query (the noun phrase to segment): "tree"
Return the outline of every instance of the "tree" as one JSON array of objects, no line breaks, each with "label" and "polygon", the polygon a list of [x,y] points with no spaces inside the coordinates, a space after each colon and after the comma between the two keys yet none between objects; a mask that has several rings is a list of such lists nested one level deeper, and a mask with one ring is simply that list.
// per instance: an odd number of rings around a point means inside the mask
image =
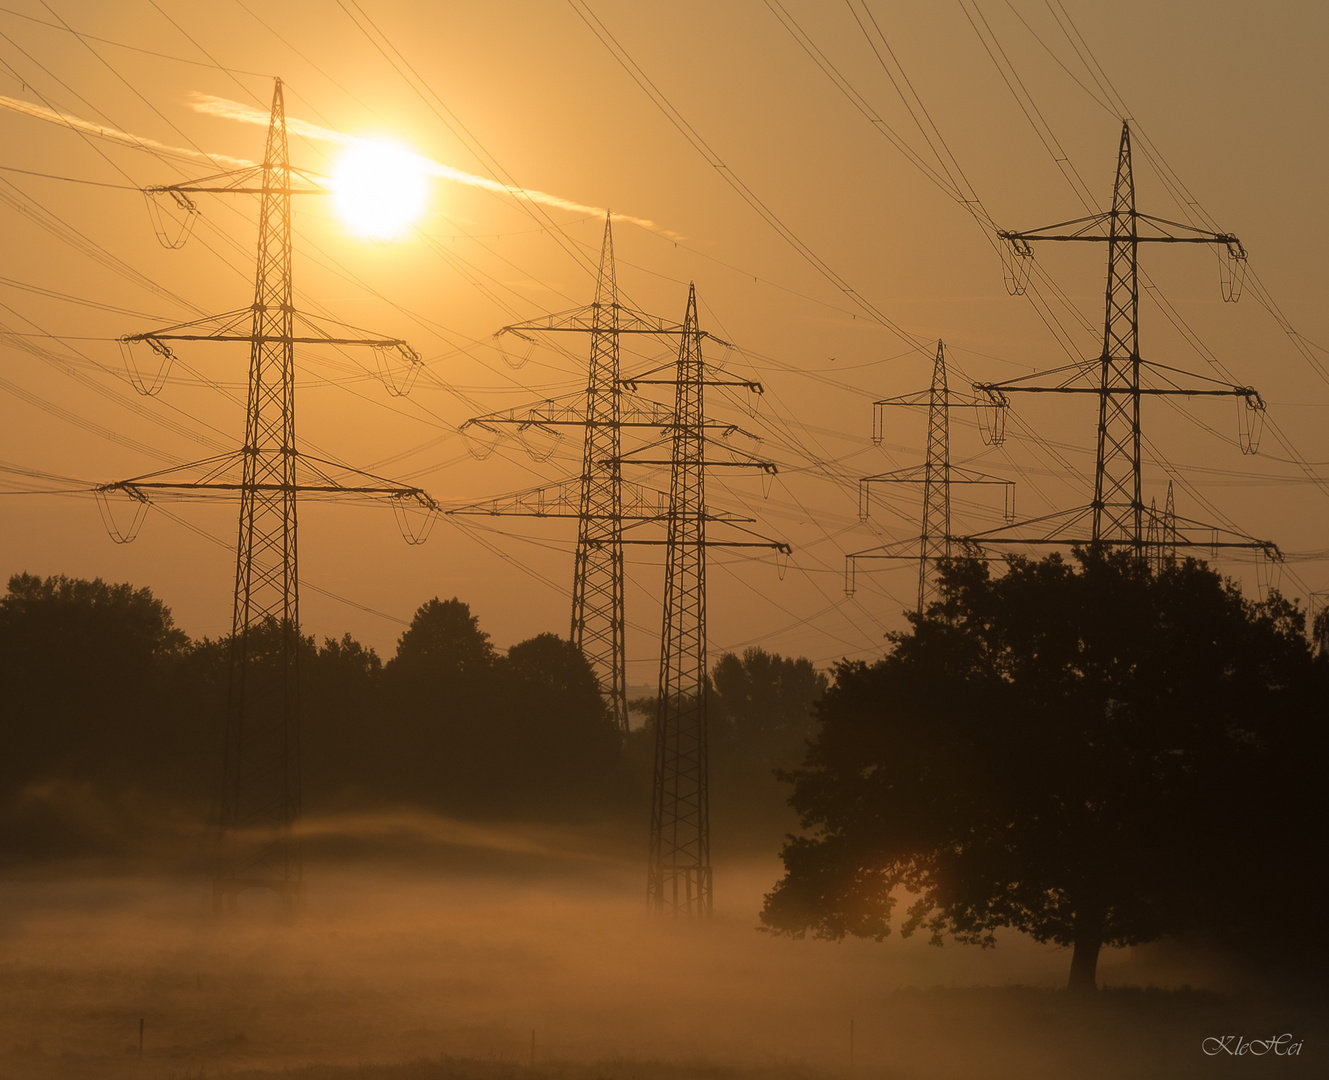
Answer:
[{"label": "tree", "polygon": [[771,930],[793,935],[885,937],[899,893],[914,895],[901,930],[989,945],[997,928],[1009,927],[1073,949],[1069,986],[1092,990],[1101,946],[1133,944],[1197,926],[1232,883],[1215,879],[1216,865],[1231,872],[1234,842],[1259,843],[1249,821],[1263,810],[1242,800],[1241,776],[1269,774],[1267,758],[1275,731],[1306,711],[1313,665],[1301,611],[1275,594],[1257,604],[1193,559],[1153,574],[1129,552],[1076,551],[1073,564],[1054,554],[1038,562],[1012,556],[1000,578],[974,557],[950,560],[940,567],[941,600],[892,639],[887,657],[873,665],[842,662],[820,710],[821,730],[802,767],[787,775],[806,834],[783,848],[786,875],[767,897],[761,920]]},{"label": "tree", "polygon": [[382,664],[376,652],[345,634],[339,639],[328,637],[316,652],[307,638],[307,651],[302,653],[301,688],[302,796],[306,809],[317,810],[365,795],[375,779],[372,765],[380,754],[376,742],[381,734],[380,700]]},{"label": "tree", "polygon": [[712,669],[708,712],[713,746],[723,755],[736,755],[762,771],[766,779],[775,765],[789,766],[800,759],[815,725],[814,706],[827,689],[827,679],[805,658],[788,658],[750,646],[741,655],[724,653]]},{"label": "tree", "polygon": [[11,789],[34,779],[58,775],[84,779],[111,778],[139,781],[167,760],[180,747],[174,712],[164,690],[168,673],[188,651],[188,637],[174,626],[170,610],[146,588],[77,579],[16,574],[9,579],[7,592],[0,600],[0,680],[5,700],[1,732],[6,750],[0,763],[0,789]]},{"label": "tree", "polygon": [[580,647],[552,633],[544,633],[512,646],[498,666],[505,691],[503,740],[493,751],[501,757],[509,808],[547,813],[577,812],[602,803],[621,788],[621,740],[593,669]]},{"label": "tree", "polygon": [[497,655],[467,604],[455,598],[445,601],[435,598],[420,606],[407,630],[400,636],[395,656],[383,667],[384,713],[380,737],[377,788],[390,798],[402,798],[452,810],[473,806],[488,799],[495,781],[486,747],[494,741],[498,717],[495,669]]},{"label": "tree", "polygon": [[439,685],[465,679],[488,670],[494,662],[495,654],[488,635],[479,629],[478,618],[472,615],[468,605],[456,598],[441,602],[436,596],[417,610],[408,629],[399,638],[396,654],[389,666],[401,677],[416,677]]},{"label": "tree", "polygon": [[815,728],[815,704],[825,691],[828,679],[805,658],[793,659],[750,646],[740,655],[725,652],[711,669],[708,708],[711,795],[716,845],[732,844],[765,851],[790,829],[794,822],[784,792],[776,777],[777,770],[791,768],[801,760]]}]

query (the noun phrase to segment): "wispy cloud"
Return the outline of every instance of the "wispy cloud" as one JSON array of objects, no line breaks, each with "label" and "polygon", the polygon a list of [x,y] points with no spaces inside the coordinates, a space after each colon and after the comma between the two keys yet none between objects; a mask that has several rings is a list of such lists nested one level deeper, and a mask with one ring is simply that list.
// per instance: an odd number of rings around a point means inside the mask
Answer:
[{"label": "wispy cloud", "polygon": [[253,166],[254,162],[222,154],[207,154],[191,148],[176,147],[156,140],[85,120],[75,115],[16,98],[0,95],[0,107],[24,115],[70,128],[93,137],[148,150],[174,158],[238,168]]},{"label": "wispy cloud", "polygon": [[[516,188],[488,178],[475,175],[423,156],[413,155],[426,173],[442,179],[510,196],[528,199],[539,204],[576,213],[601,216],[609,212],[604,208],[586,204],[529,188]],[[261,109],[216,96],[194,93],[189,104],[198,112],[242,123],[265,127],[269,124],[269,114]],[[317,125],[288,115],[286,120],[288,132],[310,139],[342,145],[355,145],[374,141]],[[677,234],[661,227],[651,220],[615,212],[612,220],[628,222],[672,238],[678,238]]]},{"label": "wispy cloud", "polygon": [[[175,146],[81,118],[76,115],[20,99],[0,95],[0,108],[66,127],[92,137],[151,151],[163,156],[231,168],[243,168],[255,165],[253,161],[224,154],[207,154],[196,149]],[[579,202],[530,188],[518,188],[484,177],[472,174],[427,157],[413,154],[424,172],[437,178],[517,198],[524,198],[542,205],[575,213],[602,216],[608,212],[605,208]],[[221,97],[194,93],[189,104],[199,113],[266,128],[270,118],[266,111]],[[369,143],[373,141],[288,116],[286,122],[288,132],[308,139],[346,146]],[[680,239],[679,234],[658,225],[650,219],[614,212],[611,219],[633,224],[673,239]]]}]

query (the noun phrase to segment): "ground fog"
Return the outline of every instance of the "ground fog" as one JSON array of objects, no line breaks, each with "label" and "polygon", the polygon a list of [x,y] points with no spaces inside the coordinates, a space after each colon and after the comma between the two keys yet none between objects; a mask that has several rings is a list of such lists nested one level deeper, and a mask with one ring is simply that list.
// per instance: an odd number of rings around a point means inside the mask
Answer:
[{"label": "ground fog", "polygon": [[[294,922],[282,920],[268,896],[250,893],[235,917],[215,918],[203,874],[170,875],[158,867],[71,861],[6,869],[0,931],[0,1075],[20,1080],[57,1077],[164,1078],[287,1075],[388,1078],[665,1080],[682,1076],[1081,1077],[1310,1074],[1329,1028],[1323,1010],[1236,984],[1232,973],[1175,947],[1105,953],[1100,970],[1105,988],[1094,1001],[1072,1001],[1062,991],[1069,954],[1008,934],[991,950],[891,938],[884,943],[795,941],[758,932],[757,911],[780,870],[774,857],[716,866],[716,917],[706,925],[676,925],[646,916],[641,862],[622,833],[507,826],[475,827],[416,814],[309,823],[308,905]],[[1262,1040],[1287,1031],[1304,1041],[1299,1057],[1227,1059],[1204,1054],[1204,1038],[1231,1034]]]}]

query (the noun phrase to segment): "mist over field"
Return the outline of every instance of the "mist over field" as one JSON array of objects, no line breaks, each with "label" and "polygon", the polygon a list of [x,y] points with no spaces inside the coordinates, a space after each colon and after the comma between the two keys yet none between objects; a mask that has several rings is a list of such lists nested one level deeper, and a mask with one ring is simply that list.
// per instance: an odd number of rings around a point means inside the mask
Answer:
[{"label": "mist over field", "polygon": [[[306,810],[295,825],[308,895],[294,916],[269,888],[240,892],[235,912],[214,913],[212,887],[217,859],[212,752],[220,737],[219,644],[175,631],[169,610],[144,588],[17,575],[0,604],[9,747],[0,794],[0,1074],[7,1078],[264,1076],[307,1068],[307,1075],[498,1080],[517,1075],[628,1079],[660,1076],[1086,1077],[1211,1075],[1217,1053],[1231,1075],[1260,1075],[1275,1059],[1205,1051],[1206,1039],[1288,1039],[1298,1066],[1314,1057],[1327,1020],[1314,959],[1320,933],[1260,919],[1272,897],[1291,913],[1315,902],[1295,861],[1298,834],[1274,848],[1269,827],[1320,805],[1302,780],[1279,802],[1276,788],[1315,759],[1316,726],[1264,728],[1258,756],[1241,739],[1231,744],[1268,816],[1250,837],[1222,814],[1228,790],[1194,789],[1214,802],[1191,839],[1206,851],[1266,849],[1262,862],[1213,868],[1198,893],[1151,867],[1131,889],[1163,888],[1204,902],[1199,935],[1170,934],[1126,891],[1117,894],[1141,946],[1102,948],[1089,995],[1066,992],[1072,952],[996,923],[993,948],[961,943],[963,925],[934,947],[929,926],[900,935],[913,895],[901,888],[885,941],[872,941],[879,886],[839,895],[841,876],[819,879],[781,845],[801,828],[789,796],[814,815],[846,732],[867,758],[848,757],[851,786],[921,752],[946,754],[963,773],[968,744],[926,751],[929,726],[912,718],[909,682],[863,684],[897,677],[904,660],[819,673],[808,663],[752,649],[722,656],[708,674],[714,917],[674,918],[647,910],[645,866],[653,725],[648,698],[632,701],[641,725],[616,734],[585,660],[552,634],[497,651],[461,600],[425,602],[387,664],[350,638],[305,641]],[[1097,845],[1090,861],[1132,881],[1138,865],[1197,858],[1166,846],[1163,822],[1132,761],[1120,776],[1113,829],[1137,830],[1124,862]],[[984,750],[967,792],[992,786],[981,774],[1017,771],[1021,754],[1010,718],[992,728],[993,689],[976,684],[980,704],[964,708],[999,740]],[[890,829],[910,818],[888,787],[857,803],[886,812],[858,866],[889,863]],[[1290,657],[1311,661],[1293,609],[1232,606],[1238,621],[1264,613],[1284,620]],[[1056,883],[1085,841],[1048,849],[1027,867]],[[951,795],[913,786],[924,820],[943,821]],[[1151,589],[1195,578],[1218,587],[1201,567],[1138,579]],[[844,915],[868,915],[837,943],[814,936]],[[1064,772],[1052,758],[1016,784],[1031,790]],[[1320,664],[1285,669],[1313,691]],[[1068,940],[1053,924],[1029,924],[1046,941]]]},{"label": "mist over field", "polygon": [[[1324,1012],[1261,996],[1229,968],[1177,947],[1110,951],[1102,960],[1100,1001],[1077,1002],[1064,995],[1066,952],[1009,933],[991,950],[890,937],[884,942],[791,940],[756,931],[758,908],[780,871],[777,859],[731,854],[716,866],[716,915],[710,924],[671,924],[647,915],[637,831],[624,823],[596,828],[470,824],[418,811],[308,820],[308,907],[293,923],[281,918],[269,893],[248,893],[236,915],[218,919],[203,875],[167,871],[159,861],[169,844],[117,858],[89,858],[9,868],[0,928],[0,1074],[20,1080],[70,1076],[154,1078],[276,1074],[308,1065],[353,1067],[346,1073],[312,1070],[314,1076],[545,1076],[848,1076],[853,1022],[853,1075],[892,1077],[1207,1076],[1216,1064],[1200,1052],[1200,1041],[1234,1026],[1260,1039],[1290,1028],[1312,1045],[1325,1031]],[[1296,1061],[1224,1061],[1225,1075],[1272,1075],[1270,1064],[1306,1069],[1313,1057]],[[138,1058],[139,1019],[144,1021],[144,1057]]]}]

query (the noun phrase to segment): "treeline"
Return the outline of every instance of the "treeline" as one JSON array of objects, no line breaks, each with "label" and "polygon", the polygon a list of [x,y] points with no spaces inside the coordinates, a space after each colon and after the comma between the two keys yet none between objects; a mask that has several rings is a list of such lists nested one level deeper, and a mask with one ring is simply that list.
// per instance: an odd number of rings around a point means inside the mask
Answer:
[{"label": "treeline", "polygon": [[[461,599],[423,603],[387,661],[350,637],[300,640],[302,787],[306,813],[408,804],[463,817],[581,820],[612,815],[628,820],[644,815],[650,780],[654,719],[625,736],[616,730],[585,657],[566,640],[544,633],[499,652]],[[108,793],[138,791],[200,808],[219,794],[229,641],[191,638],[175,626],[169,609],[145,587],[22,574],[12,577],[0,604],[0,741],[0,807],[11,808],[35,785],[57,780]],[[794,822],[773,769],[798,764],[813,727],[813,705],[827,685],[811,664],[750,649],[741,657],[725,654],[714,667],[710,715],[714,804],[772,847]],[[0,846],[14,846],[13,830],[3,830]]]}]

